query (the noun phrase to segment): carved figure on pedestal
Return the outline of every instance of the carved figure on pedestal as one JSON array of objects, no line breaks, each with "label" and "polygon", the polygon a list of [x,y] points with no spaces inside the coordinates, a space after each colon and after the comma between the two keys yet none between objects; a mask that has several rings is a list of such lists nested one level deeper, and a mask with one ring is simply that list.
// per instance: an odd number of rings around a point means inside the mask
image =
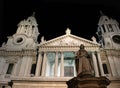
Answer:
[{"label": "carved figure on pedestal", "polygon": [[77,74],[78,76],[82,74],[93,75],[93,66],[92,66],[90,57],[88,53],[84,48],[85,47],[82,43],[80,46],[80,49],[77,51],[75,59],[76,68]]}]

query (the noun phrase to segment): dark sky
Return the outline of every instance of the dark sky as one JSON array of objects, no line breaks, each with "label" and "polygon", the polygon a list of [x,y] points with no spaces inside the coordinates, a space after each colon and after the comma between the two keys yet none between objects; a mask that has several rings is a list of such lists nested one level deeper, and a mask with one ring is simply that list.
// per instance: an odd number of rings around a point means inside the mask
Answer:
[{"label": "dark sky", "polygon": [[97,24],[101,15],[100,14],[100,10],[106,15],[115,19],[120,23],[120,2],[115,2],[108,0],[109,1],[101,0],[97,1],[85,0],[81,1],[81,0],[57,0],[31,0],[4,0],[2,6],[2,10],[1,8],[2,15],[0,15],[2,20],[1,22],[0,37],[0,45],[7,40],[7,36],[11,36],[15,33],[17,29],[17,25],[21,20],[26,19],[27,19],[27,17],[31,16],[33,12],[35,12],[35,16],[37,21],[40,34],[38,38],[38,42],[40,42],[40,37],[43,36],[44,36],[46,40],[50,40],[51,39],[65,34],[65,31],[68,26],[71,30],[71,33],[77,36],[79,36],[90,40],[93,35],[96,36]]}]

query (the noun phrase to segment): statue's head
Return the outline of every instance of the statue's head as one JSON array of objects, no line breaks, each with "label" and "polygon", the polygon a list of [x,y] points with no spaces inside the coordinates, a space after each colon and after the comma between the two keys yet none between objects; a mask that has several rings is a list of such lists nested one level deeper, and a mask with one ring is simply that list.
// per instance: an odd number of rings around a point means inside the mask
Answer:
[{"label": "statue's head", "polygon": [[85,46],[82,44],[80,45],[80,49],[84,49]]}]

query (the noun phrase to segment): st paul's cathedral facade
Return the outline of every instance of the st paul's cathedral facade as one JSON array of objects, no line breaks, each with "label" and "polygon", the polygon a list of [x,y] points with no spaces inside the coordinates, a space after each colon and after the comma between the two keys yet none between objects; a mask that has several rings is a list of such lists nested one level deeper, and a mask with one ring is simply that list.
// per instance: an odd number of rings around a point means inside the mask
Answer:
[{"label": "st paul's cathedral facade", "polygon": [[98,25],[98,29],[97,27],[96,32],[98,36],[98,40],[97,42],[95,37],[92,37],[92,41],[83,38],[72,34],[71,29],[67,28],[64,35],[58,36],[59,37],[46,41],[43,36],[42,38],[41,36],[41,41],[39,44],[37,40],[39,34],[38,27],[38,25],[34,16],[31,16],[24,20],[20,21],[17,28],[16,33],[11,36],[9,36],[7,42],[2,44],[0,48],[0,88],[67,88],[66,81],[70,80],[71,78],[76,76],[75,59],[75,55],[79,48],[81,44],[83,44],[88,52],[90,56],[94,70],[93,71],[95,77],[99,77],[104,76],[108,78],[111,82],[111,84],[107,87],[110,88],[120,88],[120,32],[119,23],[114,19],[108,17],[104,15],[102,15],[99,20]]}]

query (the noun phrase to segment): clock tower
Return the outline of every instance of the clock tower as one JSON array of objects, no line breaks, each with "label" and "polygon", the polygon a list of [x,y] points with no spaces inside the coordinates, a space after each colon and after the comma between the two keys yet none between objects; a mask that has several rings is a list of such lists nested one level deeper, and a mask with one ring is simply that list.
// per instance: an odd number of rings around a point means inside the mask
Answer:
[{"label": "clock tower", "polygon": [[28,18],[23,20],[19,22],[18,27],[16,33],[12,36],[8,37],[8,40],[6,45],[6,49],[9,50],[15,50],[30,49],[36,49],[37,42],[37,38],[39,34],[38,27],[37,28],[38,25],[34,15],[34,12],[33,15],[29,17]]},{"label": "clock tower", "polygon": [[[105,71],[107,76],[115,78],[116,77],[120,77],[120,69],[119,71],[120,63],[119,65],[120,59],[120,32],[119,23],[114,19],[110,18],[107,16],[106,16],[102,13],[101,12],[101,16],[98,23],[97,36],[98,34],[98,41],[101,45],[101,49],[100,47],[101,50],[100,55],[102,58],[101,57],[102,61],[104,70],[104,73]],[[104,68],[105,67],[107,68]]]},{"label": "clock tower", "polygon": [[101,16],[99,20],[97,32],[98,37],[99,41],[99,43],[100,43],[102,48],[109,49],[120,49],[120,32],[119,23],[114,19],[110,18],[106,16],[102,13],[101,12]]}]

